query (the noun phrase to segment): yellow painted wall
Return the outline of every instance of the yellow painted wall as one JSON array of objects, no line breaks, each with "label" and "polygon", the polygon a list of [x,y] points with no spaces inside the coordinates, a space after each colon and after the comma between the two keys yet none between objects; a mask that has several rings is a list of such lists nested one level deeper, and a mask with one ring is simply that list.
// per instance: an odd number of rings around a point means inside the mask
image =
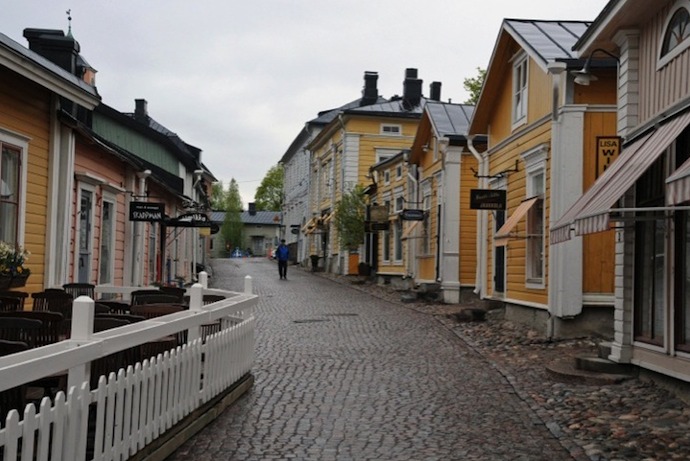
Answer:
[{"label": "yellow painted wall", "polygon": [[48,169],[50,130],[51,94],[47,90],[20,77],[16,74],[0,67],[0,127],[30,138],[28,152],[26,195],[25,212],[26,210],[24,243],[27,250],[31,253],[27,265],[31,273],[26,286],[20,290],[29,292],[35,292],[43,290],[45,251],[45,240],[47,209]]},{"label": "yellow painted wall", "polygon": [[461,181],[460,196],[458,202],[460,209],[460,225],[459,248],[460,252],[459,263],[460,284],[475,286],[476,282],[477,250],[476,240],[477,224],[477,211],[470,209],[470,190],[477,188],[477,179],[474,175],[474,171],[478,170],[478,163],[475,157],[470,154],[463,154],[461,164]]}]

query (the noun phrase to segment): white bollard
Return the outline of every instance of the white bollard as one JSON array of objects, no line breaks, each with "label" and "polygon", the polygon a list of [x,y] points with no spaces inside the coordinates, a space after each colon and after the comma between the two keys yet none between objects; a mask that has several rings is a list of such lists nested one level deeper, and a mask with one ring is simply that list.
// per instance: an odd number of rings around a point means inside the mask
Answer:
[{"label": "white bollard", "polygon": [[248,275],[246,277],[245,275],[244,286],[244,293],[247,294],[253,294],[253,284],[252,277]]},{"label": "white bollard", "polygon": [[[89,296],[80,296],[73,302],[70,340],[87,341],[92,339],[95,313],[95,302]],[[85,363],[69,369],[67,387],[68,391],[73,385],[79,390],[84,382],[89,381],[90,375],[90,362]]]},{"label": "white bollard", "polygon": [[208,273],[204,271],[198,273],[198,283],[200,283],[203,287],[204,288],[208,288]]}]

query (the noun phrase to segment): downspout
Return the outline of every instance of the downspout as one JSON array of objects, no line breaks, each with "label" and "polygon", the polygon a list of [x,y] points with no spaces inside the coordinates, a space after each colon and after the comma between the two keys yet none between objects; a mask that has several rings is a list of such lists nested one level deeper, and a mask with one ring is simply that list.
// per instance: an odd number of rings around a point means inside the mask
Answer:
[{"label": "downspout", "polygon": [[[135,237],[135,246],[133,266],[133,276],[132,280],[134,286],[143,286],[143,260],[144,238],[144,222],[136,222]],[[147,201],[145,192],[146,190],[146,180],[151,174],[151,170],[144,170],[146,171],[136,173],[140,183],[139,184],[137,192],[140,200]]]},{"label": "downspout", "polygon": [[[487,210],[478,211],[479,219],[476,245],[479,251],[477,257],[478,263],[476,267],[476,276],[474,293],[479,295],[480,299],[484,298],[486,294],[486,290],[484,286],[487,275],[487,260],[488,252],[487,248],[488,226],[488,221]],[[467,135],[467,146],[472,155],[477,159],[479,167],[478,189],[488,189],[488,156],[484,153],[479,153],[473,144],[474,135]]]},{"label": "downspout", "polygon": [[[547,64],[547,69],[552,78],[552,90],[551,145],[551,156],[554,151],[554,146],[558,146],[560,142],[559,137],[560,130],[559,127],[560,122],[559,117],[559,113],[561,89],[561,75],[566,71],[567,67],[566,63],[553,61]],[[549,252],[548,263],[549,267],[548,299],[548,310],[547,337],[551,338],[555,336],[555,318],[552,307],[556,301],[554,291],[556,286],[560,289],[562,286],[560,282],[556,285],[556,279],[558,273],[563,273],[557,265],[564,264],[563,258],[556,258],[553,247]],[[550,176],[552,181],[555,179],[553,169]],[[548,159],[551,167],[553,164],[552,159]]]}]

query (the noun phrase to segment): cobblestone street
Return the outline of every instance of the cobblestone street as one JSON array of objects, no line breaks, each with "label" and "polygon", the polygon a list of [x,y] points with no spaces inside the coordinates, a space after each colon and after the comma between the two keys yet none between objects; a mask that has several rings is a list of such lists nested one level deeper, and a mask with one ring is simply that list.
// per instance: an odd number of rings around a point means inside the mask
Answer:
[{"label": "cobblestone street", "polygon": [[[567,385],[550,380],[543,371],[543,358],[590,347],[588,340],[546,344],[516,329],[511,337],[496,336],[487,323],[459,324],[425,306],[406,306],[385,297],[385,290],[377,293],[290,266],[287,280],[279,280],[275,262],[259,259],[215,260],[212,286],[242,291],[245,275],[251,275],[258,295],[255,386],[216,420],[175,452],[169,460],[263,460],[282,459],[315,460],[642,460],[689,459],[688,407],[652,385],[635,380],[629,384],[605,386]],[[652,413],[661,413],[663,422],[652,426],[658,430],[651,432],[639,423],[652,419]]]}]

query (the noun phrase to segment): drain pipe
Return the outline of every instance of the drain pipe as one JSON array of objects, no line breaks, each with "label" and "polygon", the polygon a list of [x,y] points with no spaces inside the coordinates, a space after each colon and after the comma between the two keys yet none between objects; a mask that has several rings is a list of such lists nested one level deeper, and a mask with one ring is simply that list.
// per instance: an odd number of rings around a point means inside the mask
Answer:
[{"label": "drain pipe", "polygon": [[[476,245],[479,251],[477,258],[478,263],[476,267],[475,284],[475,288],[474,293],[479,295],[482,300],[487,293],[484,284],[487,277],[487,257],[488,253],[487,248],[488,224],[487,211],[478,211],[479,219]],[[467,138],[467,147],[478,162],[479,168],[478,189],[486,189],[488,182],[487,178],[488,174],[488,158],[486,153],[479,153],[473,144],[475,135],[469,135]]]},{"label": "drain pipe", "polygon": [[[408,178],[413,184],[415,195],[414,200],[418,206],[419,202],[419,191],[418,170],[417,165],[409,165],[409,150],[404,154],[405,158],[404,162],[408,164],[407,174]],[[410,256],[416,254],[417,239],[412,239],[408,241],[408,254],[406,272],[407,272],[407,276],[413,279],[413,285],[416,275],[416,271],[413,271],[413,260],[416,264],[416,258]]]}]

